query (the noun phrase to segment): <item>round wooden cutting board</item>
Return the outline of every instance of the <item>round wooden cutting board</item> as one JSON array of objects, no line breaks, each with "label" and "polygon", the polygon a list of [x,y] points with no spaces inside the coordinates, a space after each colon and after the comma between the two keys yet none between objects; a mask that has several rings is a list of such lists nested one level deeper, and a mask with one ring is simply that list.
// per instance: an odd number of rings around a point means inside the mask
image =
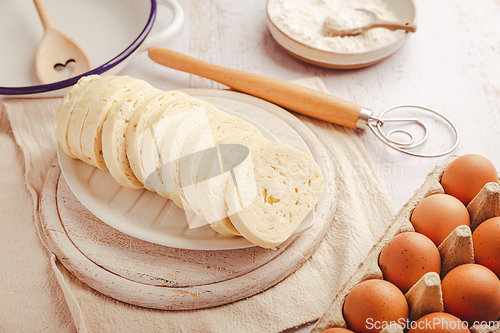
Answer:
[{"label": "round wooden cutting board", "polygon": [[277,284],[300,267],[317,249],[332,220],[336,204],[334,171],[326,151],[316,136],[298,119],[286,111],[272,104],[250,96],[227,90],[190,89],[185,92],[214,104],[234,111],[258,122],[281,141],[302,150],[309,150],[321,168],[326,182],[324,194],[316,207],[316,220],[311,228],[292,237],[275,249],[264,249],[257,246],[230,250],[191,250],[159,245],[135,238],[112,228],[97,218],[79,202],[72,192],[62,174],[56,158],[49,170],[43,188],[40,205],[41,225],[51,250],[71,273],[92,288],[108,296],[131,304],[158,309],[179,310],[196,309],[222,305],[255,295]]}]

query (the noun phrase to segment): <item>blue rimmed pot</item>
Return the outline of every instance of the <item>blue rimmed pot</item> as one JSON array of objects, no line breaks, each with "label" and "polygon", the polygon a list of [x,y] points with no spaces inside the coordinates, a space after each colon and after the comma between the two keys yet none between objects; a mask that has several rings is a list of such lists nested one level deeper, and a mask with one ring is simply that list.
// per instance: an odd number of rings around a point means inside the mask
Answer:
[{"label": "blue rimmed pot", "polygon": [[[68,79],[48,84],[39,84],[35,74],[35,54],[38,43],[43,33],[43,28],[31,0],[0,2],[0,65],[0,95],[8,95],[12,97],[60,97],[65,93],[66,89],[76,83],[80,77],[93,74],[116,74],[138,53],[162,44],[176,34],[182,26],[184,19],[184,14],[180,5],[174,0],[106,0],[94,1],[72,0],[45,0],[55,26],[79,42],[90,55],[94,68],[90,71]],[[154,33],[151,33],[158,11],[158,5],[163,5],[169,8],[172,14],[168,24],[160,24]]]}]

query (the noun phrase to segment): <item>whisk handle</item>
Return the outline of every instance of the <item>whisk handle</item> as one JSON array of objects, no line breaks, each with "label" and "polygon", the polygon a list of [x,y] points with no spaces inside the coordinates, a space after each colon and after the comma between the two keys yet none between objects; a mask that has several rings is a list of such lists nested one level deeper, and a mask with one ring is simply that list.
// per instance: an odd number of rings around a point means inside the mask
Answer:
[{"label": "whisk handle", "polygon": [[239,70],[232,69],[208,63],[183,54],[163,48],[149,48],[149,57],[154,61],[162,65],[175,69],[204,77],[221,83],[231,88],[263,99],[279,105],[292,111],[340,125],[353,128],[364,128],[368,119],[369,111],[356,104],[346,101],[328,94],[285,81]]}]

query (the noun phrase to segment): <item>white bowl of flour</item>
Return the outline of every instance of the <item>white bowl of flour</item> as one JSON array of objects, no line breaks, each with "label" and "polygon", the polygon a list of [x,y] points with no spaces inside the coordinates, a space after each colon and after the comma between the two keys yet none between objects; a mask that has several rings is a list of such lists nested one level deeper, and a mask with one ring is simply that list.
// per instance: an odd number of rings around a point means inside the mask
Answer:
[{"label": "white bowl of flour", "polygon": [[382,28],[375,28],[357,36],[337,37],[325,36],[323,32],[323,23],[328,16],[333,17],[338,23],[340,27],[350,28],[359,23],[364,19],[355,8],[367,9],[375,13],[380,19],[392,21],[416,22],[416,9],[413,0],[268,0],[267,7],[268,24],[271,34],[281,47],[294,56],[306,62],[324,67],[345,69],[366,67],[387,58],[402,47],[407,41],[410,35],[402,30],[392,31]]}]

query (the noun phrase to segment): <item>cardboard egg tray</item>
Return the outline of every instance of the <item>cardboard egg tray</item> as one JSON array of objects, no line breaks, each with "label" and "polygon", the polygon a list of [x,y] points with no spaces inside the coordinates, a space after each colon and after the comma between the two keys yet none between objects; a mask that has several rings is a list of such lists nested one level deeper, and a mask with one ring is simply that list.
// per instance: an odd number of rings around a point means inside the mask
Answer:
[{"label": "cardboard egg tray", "polygon": [[[441,278],[458,265],[474,263],[474,257],[472,239],[472,231],[484,221],[493,217],[500,216],[500,185],[496,183],[487,183],[467,207],[470,217],[470,227],[462,225],[456,228],[438,247],[441,257],[441,277],[437,273],[431,272],[426,274],[405,294],[409,307],[409,321],[415,321],[425,315],[434,312],[444,312],[444,307],[441,288]],[[347,327],[342,312],[345,299],[351,290],[360,282],[370,279],[383,279],[383,275],[378,263],[379,256],[384,246],[395,236],[401,233],[415,231],[410,221],[410,217],[414,209],[421,200],[431,195],[444,192],[440,182],[443,173],[449,165],[458,156],[451,156],[441,165],[436,167],[427,177],[423,185],[415,191],[413,196],[398,213],[391,224],[378,243],[372,248],[364,262],[360,265],[358,270],[346,283],[339,292],[327,311],[318,321],[311,333],[318,333],[331,327]],[[488,327],[477,325],[470,328],[472,333],[500,333],[500,323],[494,326]],[[402,333],[403,329],[397,324],[385,328],[380,333]]]}]

